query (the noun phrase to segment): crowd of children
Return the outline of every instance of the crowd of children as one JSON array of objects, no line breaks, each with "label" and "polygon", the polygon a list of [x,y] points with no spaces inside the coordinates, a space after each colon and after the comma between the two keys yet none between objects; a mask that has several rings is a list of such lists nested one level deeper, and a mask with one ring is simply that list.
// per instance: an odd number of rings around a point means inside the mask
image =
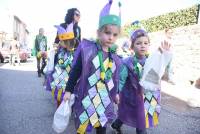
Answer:
[{"label": "crowd of children", "polygon": [[[146,89],[140,85],[140,81],[143,75],[144,67],[145,63],[149,56],[148,51],[150,44],[150,40],[147,32],[141,27],[133,30],[130,40],[131,40],[131,44],[130,48],[134,53],[125,58],[118,56],[116,52],[117,48],[115,44],[120,35],[121,27],[121,18],[120,14],[116,15],[110,13],[110,9],[112,5],[112,0],[108,2],[101,11],[99,18],[99,22],[97,32],[97,39],[93,41],[85,39],[81,40],[81,31],[78,23],[80,16],[79,10],[75,8],[69,9],[65,19],[65,23],[55,26],[57,29],[57,34],[54,46],[57,49],[53,49],[50,55],[47,63],[46,80],[46,88],[52,92],[53,98],[57,101],[57,108],[62,101],[70,100],[71,94],[75,94],[75,101],[73,108],[76,132],[78,134],[84,134],[91,131],[94,128],[97,134],[106,134],[106,129],[109,123],[117,134],[122,134],[121,126],[124,124],[136,128],[136,134],[147,134],[146,128],[157,126],[161,108],[160,103],[160,88],[153,90]],[[157,50],[161,55],[167,51],[170,51],[170,43],[165,40]],[[116,114],[114,104],[118,104],[118,110]],[[48,70],[48,63],[52,66]],[[121,5],[119,2],[119,9]]]}]

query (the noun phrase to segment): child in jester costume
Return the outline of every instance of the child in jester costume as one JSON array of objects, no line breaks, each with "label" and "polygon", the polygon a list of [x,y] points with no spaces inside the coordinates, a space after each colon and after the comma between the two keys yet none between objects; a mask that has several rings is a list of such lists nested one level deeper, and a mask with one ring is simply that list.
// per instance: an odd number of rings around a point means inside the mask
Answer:
[{"label": "child in jester costume", "polygon": [[52,74],[52,79],[49,84],[52,92],[52,95],[57,102],[57,107],[59,106],[63,98],[67,81],[69,77],[69,73],[71,68],[71,64],[73,59],[74,45],[74,38],[73,27],[73,23],[72,23],[67,26],[67,29],[65,29],[61,26],[56,25],[57,30],[59,39],[60,40],[57,52],[56,52],[54,60],[54,70]]},{"label": "child in jester costume", "polygon": [[[160,85],[161,77],[159,78],[157,73],[152,69],[149,75],[148,79],[154,82],[158,83],[158,87],[152,90],[148,87],[140,83],[142,78],[143,78],[144,74],[147,70],[145,70],[144,66],[150,64],[154,61],[150,57],[154,54],[149,55],[148,52],[150,44],[150,40],[148,35],[146,31],[140,26],[139,22],[133,23],[135,28],[131,36],[131,48],[135,54],[123,60],[124,66],[120,72],[120,86],[119,86],[121,90],[120,95],[120,102],[118,106],[118,117],[112,125],[111,124],[112,128],[116,130],[118,134],[122,134],[121,127],[124,124],[136,128],[136,134],[147,134],[146,128],[158,126],[158,119],[160,112],[161,108],[160,103],[160,96],[161,94],[160,89]],[[165,63],[168,63],[171,55],[170,50],[169,52],[170,45],[168,42],[164,42],[159,48],[156,52],[158,59],[162,59],[166,61]],[[162,69],[158,67],[158,71]],[[168,64],[163,64],[164,67]],[[147,77],[144,79],[147,80]]]},{"label": "child in jester costume", "polygon": [[75,53],[74,59],[72,67],[65,91],[64,100],[70,99],[71,93],[75,93],[75,102],[73,107],[73,111],[75,114],[75,126],[78,134],[84,134],[88,131],[90,131],[95,128],[97,134],[106,134],[106,130],[107,124],[112,122],[116,117],[114,110],[114,101],[116,104],[119,100],[118,90],[119,66],[121,65],[121,61],[119,57],[115,53],[113,46],[119,35],[120,31],[121,20],[119,16],[109,14],[110,8],[112,4],[112,0],[110,0],[105,6],[100,14],[99,25],[97,32],[98,39],[95,41],[85,40],[87,39],[82,40]]}]

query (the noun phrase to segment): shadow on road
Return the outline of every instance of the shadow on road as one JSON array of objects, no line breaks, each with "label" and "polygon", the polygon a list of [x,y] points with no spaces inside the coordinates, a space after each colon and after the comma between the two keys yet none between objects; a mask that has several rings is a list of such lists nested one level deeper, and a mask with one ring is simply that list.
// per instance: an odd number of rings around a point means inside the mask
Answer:
[{"label": "shadow on road", "polygon": [[175,97],[169,95],[162,92],[162,99],[161,104],[169,107],[173,109],[178,112],[184,112],[192,110],[194,108],[189,107],[187,103],[188,102],[186,102]]}]

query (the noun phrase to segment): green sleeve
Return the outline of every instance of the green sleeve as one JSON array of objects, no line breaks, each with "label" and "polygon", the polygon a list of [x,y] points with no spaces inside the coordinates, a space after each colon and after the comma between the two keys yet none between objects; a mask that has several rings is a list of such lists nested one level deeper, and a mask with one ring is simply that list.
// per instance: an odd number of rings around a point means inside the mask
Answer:
[{"label": "green sleeve", "polygon": [[119,92],[121,92],[125,83],[128,76],[128,70],[126,66],[124,65],[123,64],[120,68],[119,78],[120,76],[119,81]]}]

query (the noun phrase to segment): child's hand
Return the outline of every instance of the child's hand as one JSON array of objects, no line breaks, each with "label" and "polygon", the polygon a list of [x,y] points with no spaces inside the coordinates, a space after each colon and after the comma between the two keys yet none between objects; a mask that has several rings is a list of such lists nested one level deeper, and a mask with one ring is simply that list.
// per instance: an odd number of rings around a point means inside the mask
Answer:
[{"label": "child's hand", "polygon": [[69,92],[65,92],[63,99],[65,101],[69,100],[71,96],[71,93]]},{"label": "child's hand", "polygon": [[118,93],[115,98],[116,104],[119,104],[120,101],[120,97]]},{"label": "child's hand", "polygon": [[169,51],[171,46],[171,45],[168,41],[164,40],[165,41],[161,42],[161,47],[160,45],[159,50],[162,54],[163,52],[164,51]]}]

